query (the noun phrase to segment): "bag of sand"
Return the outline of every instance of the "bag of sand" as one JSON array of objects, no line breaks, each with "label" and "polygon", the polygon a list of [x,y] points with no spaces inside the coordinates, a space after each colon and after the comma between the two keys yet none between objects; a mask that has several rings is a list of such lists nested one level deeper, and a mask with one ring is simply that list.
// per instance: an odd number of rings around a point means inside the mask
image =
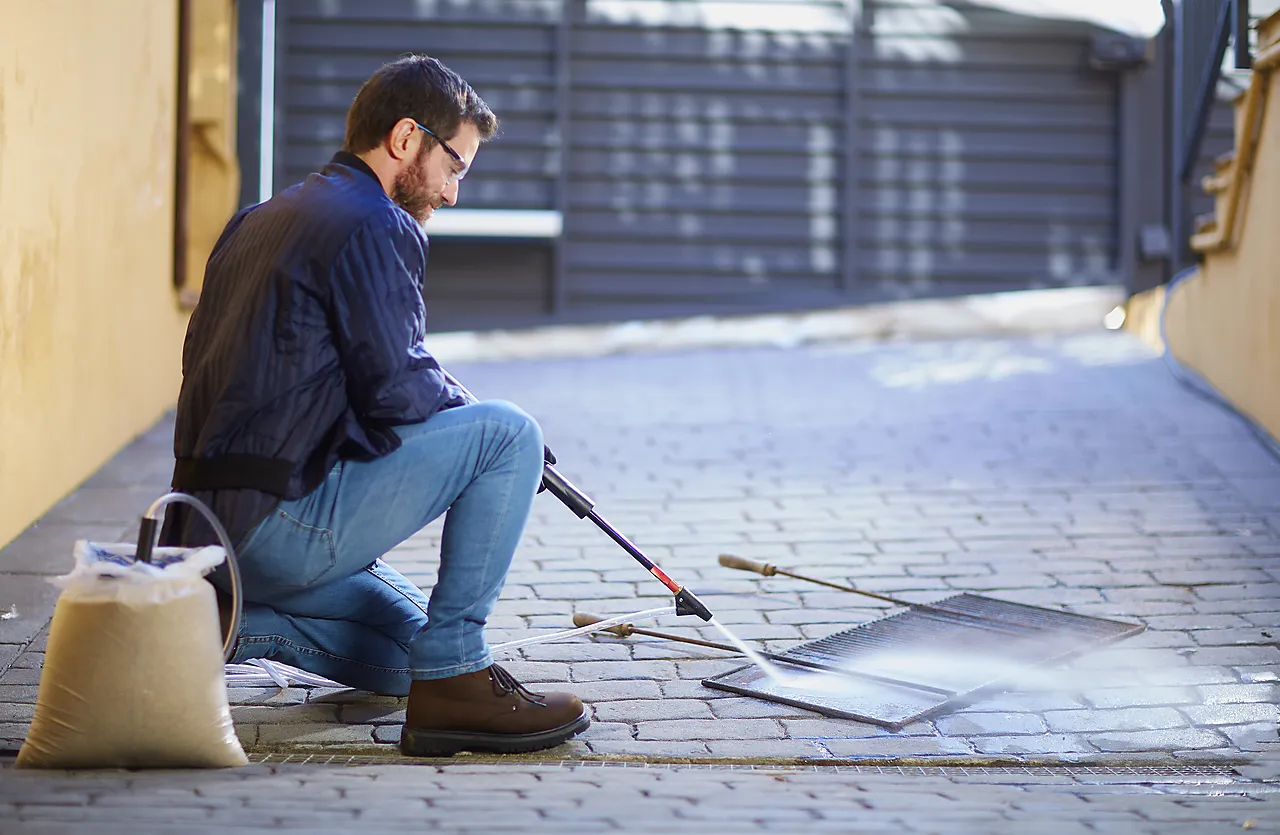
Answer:
[{"label": "bag of sand", "polygon": [[20,768],[125,768],[230,767],[248,764],[232,722],[227,699],[218,611],[213,587],[203,577],[226,558],[224,548],[156,548],[150,564],[135,561],[135,544],[101,544],[79,541],[74,548],[75,568],[71,573],[51,580],[62,589],[54,611],[32,725],[15,763]]}]

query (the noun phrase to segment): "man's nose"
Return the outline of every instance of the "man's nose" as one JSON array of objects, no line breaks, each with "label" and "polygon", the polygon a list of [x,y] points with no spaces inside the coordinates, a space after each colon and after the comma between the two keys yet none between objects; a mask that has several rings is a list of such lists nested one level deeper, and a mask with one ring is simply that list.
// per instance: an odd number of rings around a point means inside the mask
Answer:
[{"label": "man's nose", "polygon": [[442,197],[443,203],[451,207],[456,205],[459,193],[460,181],[454,181],[445,188]]}]

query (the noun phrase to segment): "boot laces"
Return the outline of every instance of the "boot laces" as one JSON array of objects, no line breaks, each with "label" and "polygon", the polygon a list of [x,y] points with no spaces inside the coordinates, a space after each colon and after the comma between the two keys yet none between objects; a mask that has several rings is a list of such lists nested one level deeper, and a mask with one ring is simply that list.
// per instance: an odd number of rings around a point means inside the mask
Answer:
[{"label": "boot laces", "polygon": [[543,696],[530,690],[518,681],[509,671],[495,663],[491,665],[490,670],[491,680],[494,686],[495,695],[509,695],[514,694],[534,704],[545,706],[546,702]]}]

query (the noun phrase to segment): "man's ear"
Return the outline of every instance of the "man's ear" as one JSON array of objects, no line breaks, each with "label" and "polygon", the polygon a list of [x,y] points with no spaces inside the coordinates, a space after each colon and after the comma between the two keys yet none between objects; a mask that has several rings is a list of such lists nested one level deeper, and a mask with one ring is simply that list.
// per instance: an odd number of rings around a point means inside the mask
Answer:
[{"label": "man's ear", "polygon": [[412,156],[411,149],[415,148],[414,143],[414,134],[419,132],[412,119],[404,118],[396,123],[388,134],[387,143],[387,151],[392,158],[398,160],[405,160]]}]

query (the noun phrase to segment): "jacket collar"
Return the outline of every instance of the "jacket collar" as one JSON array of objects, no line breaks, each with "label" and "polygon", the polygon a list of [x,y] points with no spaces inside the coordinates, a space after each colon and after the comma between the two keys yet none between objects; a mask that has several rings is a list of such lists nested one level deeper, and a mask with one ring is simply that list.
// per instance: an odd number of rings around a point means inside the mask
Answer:
[{"label": "jacket collar", "polygon": [[331,159],[330,164],[336,164],[345,166],[361,172],[373,179],[378,185],[381,190],[382,186],[381,182],[377,175],[367,163],[356,155],[345,151],[339,151]]}]

